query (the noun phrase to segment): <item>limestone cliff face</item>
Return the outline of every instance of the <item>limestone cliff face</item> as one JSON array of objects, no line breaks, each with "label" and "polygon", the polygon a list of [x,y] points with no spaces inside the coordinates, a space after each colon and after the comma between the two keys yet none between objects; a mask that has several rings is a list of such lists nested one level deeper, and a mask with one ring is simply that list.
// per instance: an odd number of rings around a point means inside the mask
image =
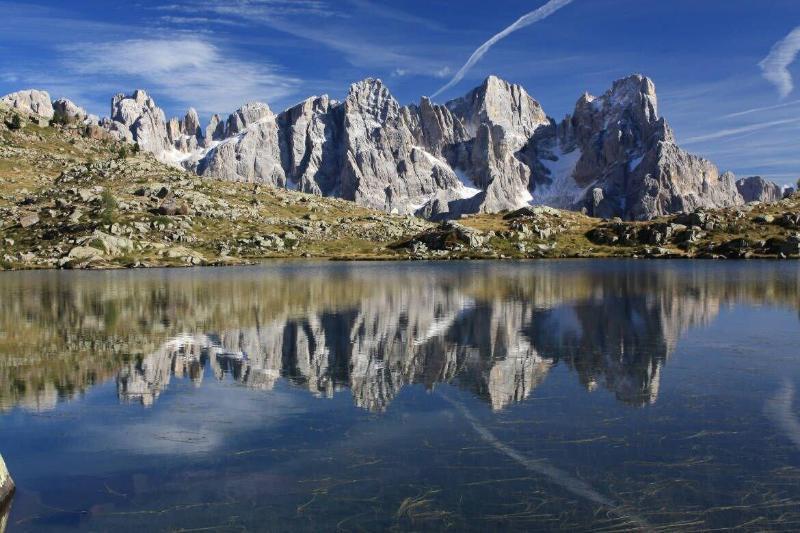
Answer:
[{"label": "limestone cliff face", "polygon": [[282,165],[279,131],[276,117],[266,104],[249,104],[230,115],[225,127],[225,139],[214,143],[206,155],[192,167],[200,176],[208,176],[231,181],[242,181],[260,183],[277,187],[286,187],[286,175]]},{"label": "limestone cliff face", "polygon": [[736,186],[744,201],[749,203],[755,201],[768,203],[777,201],[783,199],[783,189],[778,185],[760,176],[751,176],[736,181]]},{"label": "limestone cliff face", "polygon": [[156,106],[155,101],[144,91],[138,90],[129,96],[121,93],[114,96],[111,105],[111,114],[109,118],[104,120],[102,124],[122,140],[137,143],[142,150],[152,152],[158,159],[163,159],[169,148],[169,142],[164,112]]},{"label": "limestone cliff face", "polygon": [[[110,116],[101,125],[117,139],[135,143],[161,160],[211,178],[259,183],[350,200],[368,207],[431,218],[454,218],[464,213],[497,212],[534,204],[586,211],[597,216],[642,219],[705,207],[725,207],[744,203],[743,194],[768,200],[777,194],[752,180],[738,189],[732,174],[720,172],[711,162],[685,152],[678,145],[665,119],[659,115],[655,84],[645,76],[635,75],[617,81],[599,98],[585,93],[577,102],[573,114],[559,122],[547,117],[541,105],[522,88],[493,76],[461,98],[439,105],[424,97],[417,105],[401,106],[381,80],[369,78],[352,85],[344,101],[338,102],[325,96],[312,97],[277,115],[265,103],[248,103],[226,118],[214,114],[204,130],[196,110],[190,109],[183,118],[166,120],[164,113],[144,91],[113,97]],[[24,91],[2,98],[7,105],[44,116],[78,117],[82,112],[69,101],[56,101],[55,112],[46,92]]]}]

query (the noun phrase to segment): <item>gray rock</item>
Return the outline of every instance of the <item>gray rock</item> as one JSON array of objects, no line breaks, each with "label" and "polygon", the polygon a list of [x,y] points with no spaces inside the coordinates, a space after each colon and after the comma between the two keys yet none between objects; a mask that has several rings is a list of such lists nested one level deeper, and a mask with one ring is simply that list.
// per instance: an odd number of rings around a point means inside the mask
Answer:
[{"label": "gray rock", "polygon": [[39,223],[40,220],[38,215],[34,214],[29,214],[22,217],[19,222],[22,228],[28,228],[35,225]]},{"label": "gray rock", "polygon": [[53,118],[67,124],[96,124],[98,121],[96,117],[87,113],[84,109],[68,99],[63,98],[53,101]]},{"label": "gray rock", "polygon": [[0,103],[4,104],[16,110],[47,119],[53,118],[54,112],[49,93],[45,91],[31,89],[20,91],[6,95],[0,98]]},{"label": "gray rock", "polygon": [[102,251],[96,248],[89,246],[77,246],[72,248],[68,254],[68,258],[81,260],[86,259],[93,257],[98,257],[102,255]]},{"label": "gray rock", "polygon": [[[573,115],[536,136],[525,150],[534,172],[531,185],[534,201],[569,209],[584,207],[600,216],[619,216],[629,219],[647,219],[675,212],[690,211],[702,207],[722,207],[741,204],[743,200],[734,186],[732,174],[720,174],[716,167],[707,160],[688,154],[677,146],[672,132],[664,119],[659,117],[655,86],[651,80],[639,74],[615,82],[610,90],[599,98],[586,94],[578,100]],[[603,200],[598,204],[595,188],[603,189]]]},{"label": "gray rock", "polygon": [[116,134],[121,141],[134,142],[138,144],[141,149],[153,153],[159,160],[171,163],[172,159],[169,154],[170,146],[164,112],[156,106],[155,101],[142,90],[136,90],[132,95],[118,94],[112,99],[110,119],[105,119],[101,124],[110,132]]},{"label": "gray rock", "polygon": [[8,499],[13,493],[15,488],[13,480],[5,463],[1,454],[0,457],[0,507],[5,504]]},{"label": "gray rock", "polygon": [[756,201],[766,203],[777,202],[783,198],[783,189],[775,183],[765,179],[760,176],[752,176],[740,179],[736,181],[736,186],[738,191],[747,203]]},{"label": "gray rock", "polygon": [[286,175],[282,165],[278,126],[276,118],[265,104],[249,104],[229,117],[225,133],[236,134],[226,138],[213,148],[194,165],[194,170],[200,175],[232,181],[239,181],[263,183],[277,187],[286,187]]},{"label": "gray rock", "polygon": [[169,194],[160,204],[157,210],[159,214],[167,216],[184,215],[189,214],[189,208],[186,202],[178,199]]},{"label": "gray rock", "polygon": [[344,102],[336,102],[325,96],[310,98],[276,116],[266,104],[252,103],[242,107],[223,121],[215,114],[204,132],[193,109],[182,119],[165,122],[163,113],[142,90],[129,97],[118,95],[112,104],[112,117],[103,123],[107,131],[123,140],[134,141],[166,163],[179,164],[201,175],[225,180],[253,182],[345,199],[390,213],[417,214],[430,218],[456,218],[465,213],[509,211],[531,203],[578,210],[606,218],[647,219],[666,214],[708,207],[726,207],[744,203],[731,174],[721,173],[712,163],[680,150],[666,121],[659,116],[654,83],[644,76],[636,75],[616,81],[610,90],[598,98],[586,94],[578,100],[573,115],[558,123],[546,116],[541,106],[523,88],[492,76],[467,95],[440,106],[423,97],[418,105],[400,106],[380,79],[367,79],[352,85]]}]

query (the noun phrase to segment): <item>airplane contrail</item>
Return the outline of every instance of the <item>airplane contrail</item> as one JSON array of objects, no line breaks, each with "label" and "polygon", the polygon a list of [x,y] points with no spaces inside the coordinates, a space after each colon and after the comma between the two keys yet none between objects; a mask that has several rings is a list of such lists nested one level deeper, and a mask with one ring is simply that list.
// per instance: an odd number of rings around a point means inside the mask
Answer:
[{"label": "airplane contrail", "polygon": [[764,78],[774,84],[778,90],[782,99],[786,97],[794,90],[794,84],[793,79],[788,67],[796,58],[800,50],[800,25],[792,31],[784,38],[776,43],[772,48],[768,56],[759,63]]},{"label": "airplane contrail", "polygon": [[558,10],[573,2],[575,0],[550,0],[546,4],[535,10],[524,15],[512,24],[500,32],[495,35],[483,44],[473,53],[465,64],[454,76],[448,83],[435,92],[432,96],[435,97],[456,84],[462,80],[464,76],[490,49],[495,44],[515,31],[542,20],[548,17]]},{"label": "airplane contrail", "polygon": [[499,440],[487,427],[482,424],[463,403],[441,392],[442,398],[461,413],[480,437],[497,451],[505,455],[530,471],[541,475],[576,496],[582,497],[591,502],[607,509],[624,522],[619,525],[621,530],[653,531],[654,529],[646,520],[597,491],[585,482],[554,466],[543,460],[530,458],[522,454],[515,449]]}]

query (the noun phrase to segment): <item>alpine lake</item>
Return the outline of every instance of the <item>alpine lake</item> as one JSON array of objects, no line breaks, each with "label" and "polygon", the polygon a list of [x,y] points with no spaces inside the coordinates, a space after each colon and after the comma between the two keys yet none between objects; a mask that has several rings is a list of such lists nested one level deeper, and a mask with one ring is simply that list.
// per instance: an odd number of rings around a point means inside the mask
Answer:
[{"label": "alpine lake", "polygon": [[800,264],[780,261],[556,260],[517,262],[274,262],[252,267],[85,271],[12,272],[0,274],[0,449],[17,489],[0,518],[7,531],[509,531],[705,531],[726,528],[757,530],[800,530]]}]

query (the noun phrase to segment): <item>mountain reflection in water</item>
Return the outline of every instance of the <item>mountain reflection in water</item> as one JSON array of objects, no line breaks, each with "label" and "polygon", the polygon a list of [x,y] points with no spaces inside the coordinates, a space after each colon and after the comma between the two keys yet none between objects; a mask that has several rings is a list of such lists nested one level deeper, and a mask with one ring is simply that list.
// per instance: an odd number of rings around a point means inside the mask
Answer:
[{"label": "mountain reflection in water", "polygon": [[270,391],[281,378],[318,396],[330,396],[337,390],[350,389],[356,406],[382,412],[404,386],[416,383],[431,388],[444,381],[468,390],[498,411],[529,396],[557,363],[565,364],[588,391],[604,388],[629,405],[643,406],[657,401],[661,375],[679,337],[690,328],[708,325],[723,306],[740,301],[799,307],[800,275],[762,276],[759,268],[739,269],[709,263],[707,267],[666,262],[643,265],[634,261],[585,264],[575,261],[519,264],[482,263],[441,266],[426,264],[388,265],[331,265],[292,263],[242,269],[73,273],[24,273],[0,276],[0,408],[47,410],[98,383],[115,379],[120,400],[152,405],[175,377],[188,377],[201,387],[204,378],[231,379],[247,387]]}]

